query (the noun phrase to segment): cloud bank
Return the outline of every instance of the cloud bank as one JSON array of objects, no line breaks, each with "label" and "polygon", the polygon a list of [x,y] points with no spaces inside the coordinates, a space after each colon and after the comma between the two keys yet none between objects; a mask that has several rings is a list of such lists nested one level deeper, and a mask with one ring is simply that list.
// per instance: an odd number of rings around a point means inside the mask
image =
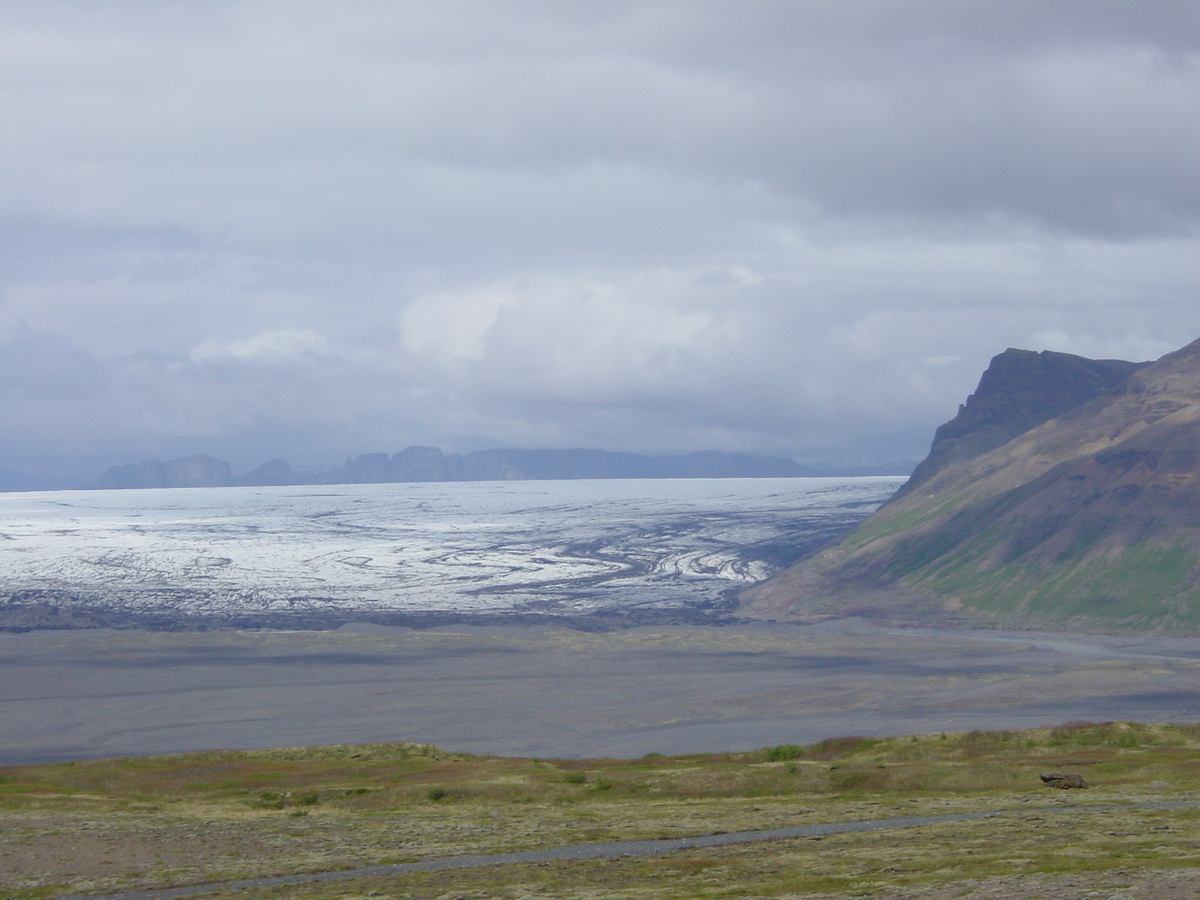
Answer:
[{"label": "cloud bank", "polygon": [[206,451],[244,469],[275,455],[304,467],[338,462],[348,454],[428,443],[463,452],[490,446],[591,447],[659,453],[714,449],[851,461],[919,457],[993,355],[1008,346],[1149,359],[1199,336],[1200,13],[1193,2],[716,2],[145,2],[0,4],[0,392],[1,466],[81,475],[126,460]]}]

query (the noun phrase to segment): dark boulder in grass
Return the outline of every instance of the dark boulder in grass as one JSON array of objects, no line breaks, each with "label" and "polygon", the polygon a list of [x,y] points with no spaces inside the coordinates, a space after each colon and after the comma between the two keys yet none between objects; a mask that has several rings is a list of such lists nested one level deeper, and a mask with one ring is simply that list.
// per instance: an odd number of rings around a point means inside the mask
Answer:
[{"label": "dark boulder in grass", "polygon": [[1042,773],[1040,776],[1041,781],[1048,786],[1063,789],[1085,788],[1089,786],[1080,774],[1074,773],[1055,773]]}]

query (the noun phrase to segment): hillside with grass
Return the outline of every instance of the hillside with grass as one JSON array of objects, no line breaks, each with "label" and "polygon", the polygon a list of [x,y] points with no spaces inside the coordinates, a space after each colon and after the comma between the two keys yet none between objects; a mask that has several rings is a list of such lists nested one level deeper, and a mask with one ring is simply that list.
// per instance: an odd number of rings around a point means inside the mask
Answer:
[{"label": "hillside with grass", "polygon": [[948,466],[902,493],[839,542],[742,595],[745,610],[753,616],[800,618],[847,612],[927,621],[939,618],[978,624],[1193,634],[1200,628],[1200,386],[1200,342],[1195,342],[1130,375],[1119,387],[1023,433],[998,448]]},{"label": "hillside with grass", "polygon": [[[830,740],[809,746],[783,745],[746,753],[594,760],[548,760],[467,756],[424,745],[398,744],[191,754],[0,768],[0,895],[17,900],[192,885],[261,876],[329,872],[370,866],[608,841],[668,838],[799,825],[1004,810],[1003,815],[868,834],[853,832],[605,860],[572,860],[393,875],[370,874],[339,882],[214,892],[217,897],[649,897],[864,896],[864,888],[932,891],[966,882],[1053,885],[1064,873],[1098,883],[1135,872],[1200,874],[1200,809],[1147,807],[1147,803],[1200,798],[1200,726],[1076,723],[1053,729]],[[1050,771],[1078,772],[1091,786],[1068,792],[1044,786],[1040,774]]]}]

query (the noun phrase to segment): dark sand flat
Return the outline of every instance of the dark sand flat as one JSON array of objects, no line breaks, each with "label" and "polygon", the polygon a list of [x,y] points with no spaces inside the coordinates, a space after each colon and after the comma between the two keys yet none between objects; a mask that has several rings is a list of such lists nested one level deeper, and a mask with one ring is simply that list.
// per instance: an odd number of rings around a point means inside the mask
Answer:
[{"label": "dark sand flat", "polygon": [[778,625],[641,627],[601,635],[554,627],[447,626],[430,630],[351,626],[334,632],[248,633],[229,632],[41,631],[0,636],[0,763],[196,750],[395,741],[430,742],[457,751],[550,757],[640,756],[645,754],[747,749],[852,734],[870,735],[1055,725],[1068,720],[1200,721],[1200,640],[1152,640],[973,633],[887,634],[853,623],[813,628]]}]

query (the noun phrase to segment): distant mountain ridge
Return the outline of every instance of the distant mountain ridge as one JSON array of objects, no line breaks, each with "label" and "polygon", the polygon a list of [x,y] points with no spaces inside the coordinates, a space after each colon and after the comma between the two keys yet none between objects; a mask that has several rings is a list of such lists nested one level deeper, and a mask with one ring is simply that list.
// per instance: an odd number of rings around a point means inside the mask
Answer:
[{"label": "distant mountain ridge", "polygon": [[901,467],[867,467],[845,468],[804,466],[788,458],[708,451],[681,455],[654,456],[589,449],[493,449],[464,454],[445,454],[437,447],[411,446],[393,455],[375,453],[359,455],[333,471],[310,477],[293,471],[284,459],[269,460],[243,476],[234,478],[227,463],[204,455],[168,461],[155,460],[110,467],[93,487],[100,489],[290,485],[478,481],[652,478],[788,477],[847,476],[873,474],[906,474]]},{"label": "distant mountain ridge", "polygon": [[225,486],[234,484],[230,464],[202,454],[169,461],[153,460],[110,467],[95,486],[98,489],[187,487]]},{"label": "distant mountain ridge", "polygon": [[837,543],[743,594],[744,610],[762,617],[802,618],[853,611],[893,618],[938,619],[1021,627],[1048,627],[1194,633],[1200,631],[1200,340],[1149,365],[1140,365],[1115,387],[979,455],[945,465],[914,484]]}]

